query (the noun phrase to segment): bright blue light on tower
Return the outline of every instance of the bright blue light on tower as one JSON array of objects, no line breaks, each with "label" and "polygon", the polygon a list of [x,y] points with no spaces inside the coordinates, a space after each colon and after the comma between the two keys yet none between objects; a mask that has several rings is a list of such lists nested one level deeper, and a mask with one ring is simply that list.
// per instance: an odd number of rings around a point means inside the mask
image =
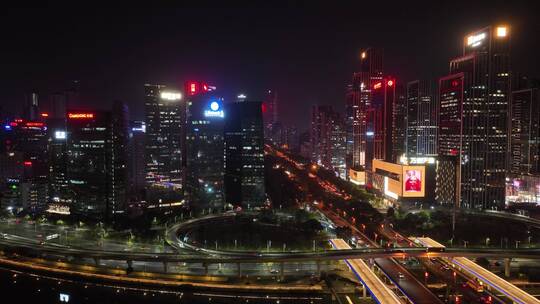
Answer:
[{"label": "bright blue light on tower", "polygon": [[207,117],[211,117],[224,118],[224,112],[221,108],[220,103],[217,101],[212,101],[209,106],[209,109],[205,110],[204,112],[204,116]]}]

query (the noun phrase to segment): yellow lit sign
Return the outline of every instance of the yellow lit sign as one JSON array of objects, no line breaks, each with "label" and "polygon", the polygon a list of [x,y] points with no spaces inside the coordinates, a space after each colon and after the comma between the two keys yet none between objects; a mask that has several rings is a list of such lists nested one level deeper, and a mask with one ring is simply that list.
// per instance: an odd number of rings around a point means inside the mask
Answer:
[{"label": "yellow lit sign", "polygon": [[361,58],[364,59],[366,58],[366,52],[362,52],[361,54]]},{"label": "yellow lit sign", "polygon": [[499,26],[498,28],[497,26],[496,32],[496,36],[499,37],[506,37],[507,35],[507,27],[503,26]]}]

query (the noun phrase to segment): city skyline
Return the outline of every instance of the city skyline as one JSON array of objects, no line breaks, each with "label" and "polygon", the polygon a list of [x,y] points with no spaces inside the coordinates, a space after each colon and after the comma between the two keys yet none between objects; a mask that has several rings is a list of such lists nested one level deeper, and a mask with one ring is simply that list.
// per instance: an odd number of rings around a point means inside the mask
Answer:
[{"label": "city skyline", "polygon": [[6,9],[6,18],[0,17],[0,33],[8,43],[0,51],[0,84],[6,87],[0,90],[0,292],[23,303],[143,303],[368,304],[480,304],[540,303],[540,58],[540,20],[531,5],[496,3],[379,3],[293,3],[281,6],[266,4],[172,7],[150,3],[143,7],[99,7],[75,10],[70,7]]},{"label": "city skyline", "polygon": [[[67,88],[71,80],[79,80],[82,102],[81,106],[105,108],[117,99],[127,103],[135,120],[144,118],[141,84],[158,82],[180,90],[186,80],[206,80],[221,88],[226,101],[233,101],[237,94],[242,93],[253,99],[264,100],[266,89],[278,91],[280,100],[291,106],[281,117],[284,123],[298,125],[301,130],[308,130],[309,121],[301,113],[313,105],[332,105],[341,112],[344,104],[343,93],[350,74],[359,67],[359,50],[370,46],[385,48],[385,72],[405,82],[421,79],[437,79],[447,72],[447,63],[460,49],[456,46],[470,29],[501,22],[511,24],[514,68],[531,77],[538,77],[538,59],[532,55],[540,42],[533,33],[538,24],[531,14],[518,6],[468,4],[469,10],[447,17],[443,12],[448,8],[417,4],[399,13],[392,11],[376,13],[363,21],[353,17],[351,12],[364,10],[378,12],[375,6],[351,7],[350,12],[337,8],[329,8],[332,13],[321,25],[317,22],[327,9],[316,5],[308,8],[296,7],[287,10],[276,7],[257,8],[251,7],[227,8],[223,10],[202,7],[178,9],[170,8],[151,9],[152,18],[137,21],[146,13],[135,8],[132,16],[125,16],[118,8],[102,13],[91,9],[84,13],[72,12],[67,8],[57,10],[13,9],[2,22],[9,23],[19,16],[25,15],[27,22],[5,34],[14,41],[1,51],[6,61],[2,81],[6,86],[2,104],[5,110],[19,104],[25,95],[36,89],[42,99]],[[59,39],[66,39],[72,51],[65,51]],[[274,25],[273,18],[282,14],[281,22]],[[424,16],[428,11],[427,20],[417,20],[416,16]],[[366,24],[377,24],[376,19],[380,25],[372,29]],[[431,23],[429,30],[422,26],[427,23]],[[97,36],[97,43],[88,45]],[[242,45],[252,46],[243,51]],[[63,14],[64,18],[50,18]],[[20,40],[25,35],[32,38]],[[198,18],[206,22],[197,23]]]}]

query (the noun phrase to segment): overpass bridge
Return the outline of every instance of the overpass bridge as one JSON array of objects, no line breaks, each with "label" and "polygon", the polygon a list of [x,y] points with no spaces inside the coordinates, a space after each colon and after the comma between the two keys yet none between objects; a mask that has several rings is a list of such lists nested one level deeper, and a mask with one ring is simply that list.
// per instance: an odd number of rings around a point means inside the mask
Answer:
[{"label": "overpass bridge", "polygon": [[[364,288],[364,298],[365,296],[365,290],[367,289],[375,301],[386,304],[399,304],[403,303],[395,293],[386,286],[365,262],[361,259],[346,259],[345,261],[351,270],[362,284]],[[329,241],[336,250],[347,250],[352,248],[342,239],[333,239]]]},{"label": "overpass bridge", "polygon": [[[540,300],[539,300],[517,287],[513,284],[503,279],[465,257],[454,256],[448,259],[452,266],[485,284],[486,285],[502,293],[515,303],[524,304],[540,304]],[[423,237],[415,238],[411,238],[415,243],[423,245],[429,250],[446,250],[445,246],[437,242],[430,238]]]}]

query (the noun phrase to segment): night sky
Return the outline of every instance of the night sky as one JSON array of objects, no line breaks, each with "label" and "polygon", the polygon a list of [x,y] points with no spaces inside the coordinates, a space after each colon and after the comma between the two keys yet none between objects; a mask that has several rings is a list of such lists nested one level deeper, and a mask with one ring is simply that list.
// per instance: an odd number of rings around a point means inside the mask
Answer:
[{"label": "night sky", "polygon": [[400,6],[391,1],[370,1],[371,5],[359,3],[353,6],[335,1],[280,6],[258,5],[228,7],[182,7],[162,6],[152,3],[153,7],[109,7],[101,5],[94,7],[2,8],[0,15],[0,102],[3,108],[12,110],[23,101],[24,92],[36,90],[44,100],[52,92],[63,90],[73,78],[80,81],[83,107],[109,108],[114,98],[127,102],[134,118],[143,119],[143,83],[164,83],[180,89],[185,80],[202,80],[217,86],[221,93],[229,100],[242,91],[251,99],[261,99],[265,89],[275,89],[279,95],[280,116],[285,123],[298,125],[300,129],[307,129],[311,104],[330,104],[343,111],[345,86],[358,66],[359,50],[370,45],[385,48],[385,71],[403,81],[430,77],[435,79],[447,73],[449,59],[460,55],[463,36],[469,32],[493,23],[502,22],[511,25],[513,70],[534,77],[540,77],[540,22],[537,17],[540,9],[524,2],[508,1],[479,3],[448,1],[443,4],[411,4],[407,1],[400,1],[406,6]]}]

